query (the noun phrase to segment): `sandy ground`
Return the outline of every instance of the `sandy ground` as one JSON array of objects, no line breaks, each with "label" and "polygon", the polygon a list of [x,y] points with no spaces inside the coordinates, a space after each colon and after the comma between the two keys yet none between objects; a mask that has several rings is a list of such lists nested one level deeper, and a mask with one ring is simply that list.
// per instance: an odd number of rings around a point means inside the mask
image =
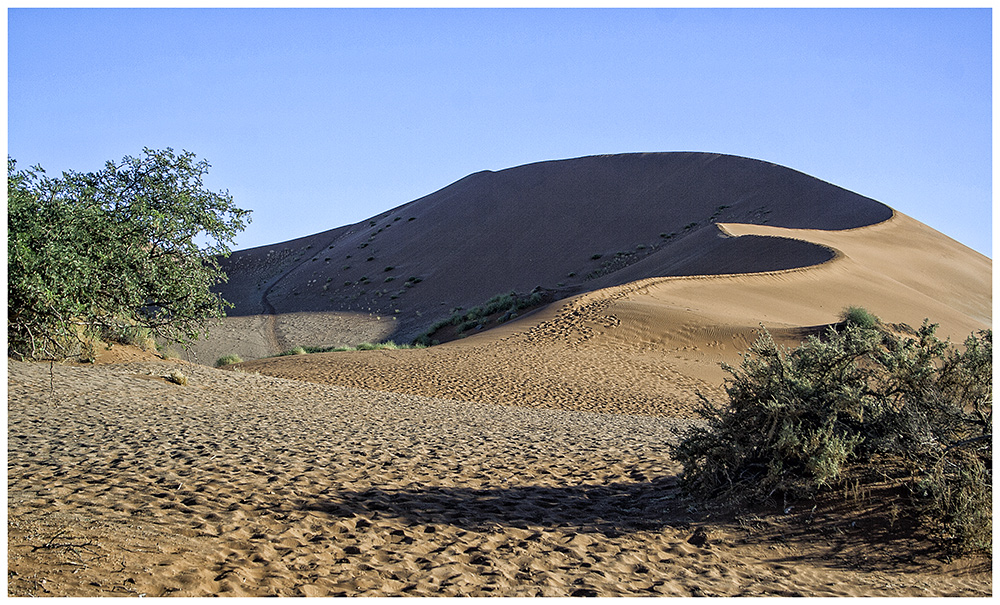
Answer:
[{"label": "sandy ground", "polygon": [[[598,596],[784,595],[983,596],[991,594],[990,560],[972,558],[948,562],[923,553],[909,538],[896,536],[873,542],[857,535],[851,515],[822,509],[809,515],[810,531],[801,515],[706,518],[681,497],[675,482],[678,469],[664,449],[688,423],[673,418],[518,408],[349,389],[213,369],[183,362],[140,361],[84,368],[10,361],[8,384],[8,595],[49,596],[365,595]],[[178,368],[190,379],[186,387],[168,383],[164,377]]]}]

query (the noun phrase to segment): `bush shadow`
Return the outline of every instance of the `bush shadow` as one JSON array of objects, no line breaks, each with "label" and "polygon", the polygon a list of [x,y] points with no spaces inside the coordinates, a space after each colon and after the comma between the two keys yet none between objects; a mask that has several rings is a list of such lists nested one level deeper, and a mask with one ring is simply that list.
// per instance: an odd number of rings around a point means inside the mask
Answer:
[{"label": "bush shadow", "polygon": [[599,533],[609,537],[636,531],[656,531],[667,526],[686,528],[695,518],[686,511],[676,476],[666,476],[643,482],[623,482],[600,485],[550,486],[514,486],[484,489],[433,486],[402,489],[375,487],[360,491],[341,491],[331,500],[309,504],[304,508],[341,517],[365,516],[372,518],[383,516],[403,519],[412,524],[449,524],[470,530],[487,531],[498,526],[527,528],[540,526],[570,528],[580,532]]}]

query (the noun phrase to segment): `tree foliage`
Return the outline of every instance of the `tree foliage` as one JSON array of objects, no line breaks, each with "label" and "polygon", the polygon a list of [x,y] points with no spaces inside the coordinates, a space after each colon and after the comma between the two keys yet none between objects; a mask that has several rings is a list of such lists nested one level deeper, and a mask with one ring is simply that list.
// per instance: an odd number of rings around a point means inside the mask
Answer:
[{"label": "tree foliage", "polygon": [[955,542],[965,547],[988,548],[991,537],[992,457],[992,333],[984,330],[967,338],[963,351],[935,337],[936,325],[925,322],[915,335],[902,336],[867,321],[861,324],[847,321],[838,329],[830,328],[823,338],[813,337],[791,351],[778,346],[766,330],[746,354],[740,368],[724,367],[732,375],[726,386],[729,401],[717,404],[704,399],[701,414],[707,425],[692,429],[672,453],[683,465],[686,488],[702,496],[753,499],[809,497],[840,482],[849,468],[879,468],[881,477],[897,477],[915,495],[911,505],[941,523]]},{"label": "tree foliage", "polygon": [[96,335],[119,334],[124,330],[141,326],[155,336],[181,343],[193,341],[204,331],[208,319],[222,317],[228,304],[210,288],[226,278],[217,259],[230,253],[229,245],[249,221],[249,211],[236,208],[228,191],[211,192],[203,184],[210,164],[189,152],[144,149],[141,156],[106,163],[104,169],[93,173],[64,172],[60,178],[48,178],[41,167],[18,171],[15,160],[8,157],[8,353],[26,359],[59,359],[71,356],[83,340]]}]

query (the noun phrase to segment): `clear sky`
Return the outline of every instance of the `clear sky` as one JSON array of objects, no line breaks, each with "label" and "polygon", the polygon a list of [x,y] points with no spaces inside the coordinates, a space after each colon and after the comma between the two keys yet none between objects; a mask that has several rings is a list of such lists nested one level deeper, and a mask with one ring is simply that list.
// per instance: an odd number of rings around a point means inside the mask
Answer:
[{"label": "clear sky", "polygon": [[40,164],[50,173],[99,170],[105,161],[140,154],[143,147],[185,149],[210,162],[209,188],[229,190],[238,206],[253,210],[253,223],[237,238],[236,249],[278,242],[353,223],[437,190],[475,171],[595,154],[651,151],[706,151],[748,156],[788,166],[887,204],[992,257],[992,17],[990,9],[461,9],[28,9],[8,9],[8,153],[23,167]]}]

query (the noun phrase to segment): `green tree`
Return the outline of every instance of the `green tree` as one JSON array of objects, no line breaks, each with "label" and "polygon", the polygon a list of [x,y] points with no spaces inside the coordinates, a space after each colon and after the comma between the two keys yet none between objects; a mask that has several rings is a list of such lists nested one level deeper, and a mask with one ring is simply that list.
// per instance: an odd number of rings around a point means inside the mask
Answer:
[{"label": "green tree", "polygon": [[84,341],[95,336],[119,335],[137,327],[148,330],[152,336],[188,344],[206,330],[208,319],[222,317],[228,304],[210,288],[227,279],[217,259],[230,253],[229,245],[249,221],[249,211],[236,208],[228,191],[210,192],[202,181],[210,165],[189,152],[144,149],[141,156],[106,163],[104,169],[93,173],[64,172],[61,178],[48,178],[40,166],[18,171],[15,160],[8,157],[8,354],[31,359],[61,359],[74,355]]}]

